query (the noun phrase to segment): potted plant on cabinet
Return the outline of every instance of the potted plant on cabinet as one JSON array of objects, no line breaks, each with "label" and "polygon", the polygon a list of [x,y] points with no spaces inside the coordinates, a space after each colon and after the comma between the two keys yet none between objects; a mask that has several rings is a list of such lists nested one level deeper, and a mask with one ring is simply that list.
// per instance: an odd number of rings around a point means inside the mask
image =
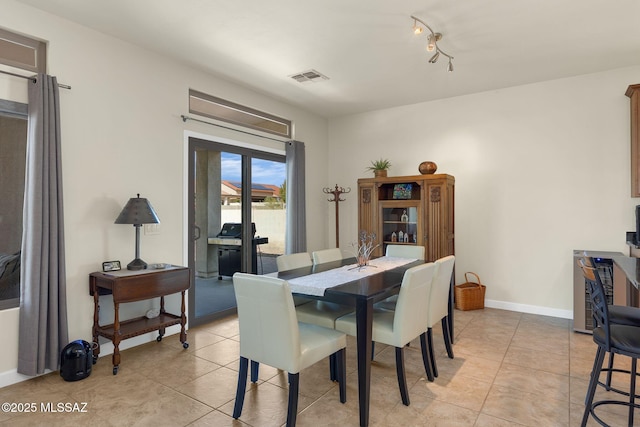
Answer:
[{"label": "potted plant on cabinet", "polygon": [[371,161],[371,166],[367,167],[367,169],[373,171],[375,177],[387,177],[387,171],[391,165],[390,161],[386,159],[382,159]]}]

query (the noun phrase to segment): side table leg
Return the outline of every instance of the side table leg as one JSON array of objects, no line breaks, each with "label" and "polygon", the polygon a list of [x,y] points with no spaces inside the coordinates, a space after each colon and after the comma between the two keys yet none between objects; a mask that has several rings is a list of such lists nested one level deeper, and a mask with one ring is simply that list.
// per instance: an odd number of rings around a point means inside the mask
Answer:
[{"label": "side table leg", "polygon": [[114,334],[113,339],[114,351],[112,356],[113,368],[113,375],[116,375],[118,372],[120,361],[120,357],[119,346],[121,339],[119,317],[119,304],[114,302]]},{"label": "side table leg", "polygon": [[185,303],[185,291],[182,291],[181,294],[181,325],[180,340],[183,345],[184,350],[190,346],[187,341],[186,324],[186,316],[185,312],[186,308]]},{"label": "side table leg", "polygon": [[93,354],[92,361],[94,365],[97,361],[99,356],[100,350],[99,340],[98,336],[99,318],[99,293],[95,285],[95,279],[91,278],[91,289],[93,294],[94,300],[94,319],[92,331],[93,339]]}]

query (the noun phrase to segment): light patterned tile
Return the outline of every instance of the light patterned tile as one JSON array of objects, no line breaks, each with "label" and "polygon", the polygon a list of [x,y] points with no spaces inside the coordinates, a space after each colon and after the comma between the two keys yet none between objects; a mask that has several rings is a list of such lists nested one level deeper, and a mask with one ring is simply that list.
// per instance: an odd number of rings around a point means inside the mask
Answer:
[{"label": "light patterned tile", "polygon": [[568,400],[559,400],[545,397],[535,394],[510,388],[493,386],[489,392],[481,412],[504,420],[521,424],[527,426],[535,427],[542,426],[569,426],[569,405]]}]

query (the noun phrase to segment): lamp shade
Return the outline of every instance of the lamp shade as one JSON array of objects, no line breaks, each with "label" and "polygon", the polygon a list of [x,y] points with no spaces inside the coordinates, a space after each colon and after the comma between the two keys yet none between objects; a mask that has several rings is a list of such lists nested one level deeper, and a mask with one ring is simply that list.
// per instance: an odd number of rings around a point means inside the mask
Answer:
[{"label": "lamp shade", "polygon": [[136,198],[130,198],[125,206],[115,221],[116,224],[144,224],[161,223],[156,213],[150,203],[146,198],[140,198],[139,193]]}]

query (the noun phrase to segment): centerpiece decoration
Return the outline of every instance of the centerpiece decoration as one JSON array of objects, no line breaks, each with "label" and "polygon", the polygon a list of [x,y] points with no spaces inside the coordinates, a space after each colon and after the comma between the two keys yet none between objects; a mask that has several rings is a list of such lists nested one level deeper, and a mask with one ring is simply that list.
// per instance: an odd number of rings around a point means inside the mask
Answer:
[{"label": "centerpiece decoration", "polygon": [[369,265],[370,258],[373,251],[380,245],[375,243],[376,239],[376,235],[374,232],[368,233],[364,231],[360,231],[359,238],[358,242],[352,242],[351,245],[354,249],[354,253],[357,261],[357,266],[353,268],[361,269]]}]

